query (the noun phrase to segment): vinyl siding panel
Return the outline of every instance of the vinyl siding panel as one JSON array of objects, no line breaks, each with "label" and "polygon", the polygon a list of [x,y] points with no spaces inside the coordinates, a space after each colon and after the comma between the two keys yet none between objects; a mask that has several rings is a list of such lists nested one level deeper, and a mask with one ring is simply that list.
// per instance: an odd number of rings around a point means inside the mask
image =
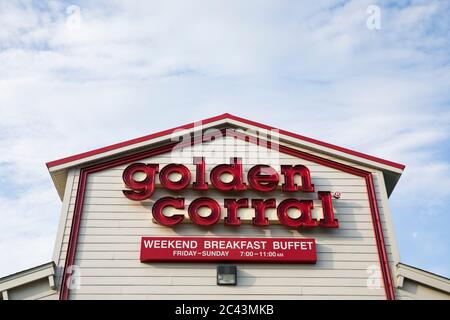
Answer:
[{"label": "vinyl siding panel", "polygon": [[285,295],[273,295],[269,296],[264,294],[244,294],[246,295],[238,294],[190,294],[186,295],[178,294],[157,294],[151,295],[147,294],[141,295],[143,294],[117,294],[104,293],[100,294],[72,294],[70,299],[91,300],[102,300],[104,299],[119,300],[191,300],[195,299],[202,300],[311,300],[315,299],[320,300],[339,300],[343,299],[374,300],[381,300],[385,299],[384,295],[370,295],[366,296],[362,295]]},{"label": "vinyl siding panel", "polygon": [[[244,171],[256,164],[271,164],[279,171],[279,164],[304,164],[310,169],[313,183],[318,191],[342,192],[341,198],[333,201],[336,217],[341,222],[338,230],[314,229],[290,229],[278,224],[274,210],[267,213],[272,225],[262,228],[251,226],[252,209],[238,211],[242,221],[241,227],[225,227],[222,223],[208,228],[202,228],[187,222],[173,228],[160,226],[152,221],[151,208],[154,199],[167,195],[186,197],[186,208],[192,200],[200,196],[207,196],[217,200],[222,206],[224,197],[243,198],[277,198],[277,203],[286,198],[314,199],[315,208],[312,216],[321,217],[321,203],[317,200],[317,193],[284,193],[279,190],[265,194],[248,191],[236,194],[224,194],[211,189],[207,193],[185,190],[179,193],[168,192],[157,188],[151,201],[133,202],[123,196],[122,172],[126,165],[91,174],[88,179],[75,262],[80,267],[81,275],[81,288],[71,291],[70,299],[110,298],[115,299],[197,299],[303,299],[307,298],[324,299],[385,299],[383,281],[378,289],[367,288],[368,268],[379,265],[378,257],[366,187],[364,179],[353,175],[284,154],[272,154],[264,158],[257,158],[259,148],[253,149],[254,157],[244,158]],[[206,263],[143,263],[139,261],[140,240],[142,236],[178,236],[281,237],[314,237],[317,243],[318,260],[316,265],[288,264],[237,264],[239,285],[233,288],[216,286],[216,264]],[[392,235],[387,197],[380,172],[360,165],[351,164],[356,167],[373,172],[375,187],[391,269],[396,262],[396,245]],[[67,199],[67,212],[64,225],[58,265],[64,267],[80,171],[73,171],[73,183]],[[247,148],[241,140],[237,150],[222,157],[211,151],[202,152],[207,164],[215,161],[215,165],[207,165],[207,178],[211,168],[220,163],[229,163],[229,156],[240,156]],[[166,154],[139,161],[149,163],[159,163],[161,168],[166,164],[174,162],[184,164],[194,170],[191,155],[173,158]],[[229,145],[235,142],[227,137],[224,141],[216,140],[212,145]],[[193,149],[199,156],[198,146],[186,148]],[[328,155],[320,156],[343,162]]]}]

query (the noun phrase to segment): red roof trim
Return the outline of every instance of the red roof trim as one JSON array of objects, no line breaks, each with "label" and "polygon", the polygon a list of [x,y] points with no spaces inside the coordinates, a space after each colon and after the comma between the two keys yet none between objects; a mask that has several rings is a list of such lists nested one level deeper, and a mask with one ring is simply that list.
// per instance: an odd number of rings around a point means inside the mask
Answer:
[{"label": "red roof trim", "polygon": [[[278,145],[272,145],[279,151],[293,156],[320,164],[361,177],[365,178],[373,225],[380,265],[387,300],[396,300],[394,287],[392,281],[392,275],[387,258],[385,243],[384,238],[373,180],[372,173],[327,159],[326,159],[284,146]],[[174,143],[155,148],[151,150],[142,151],[139,153],[108,161],[88,167],[82,168],[80,172],[80,178],[78,186],[67,252],[61,283],[60,300],[66,300],[69,298],[68,273],[68,267],[74,264],[77,248],[77,240],[79,235],[80,223],[82,218],[87,179],[89,174],[101,171],[116,166],[141,160],[148,157],[152,157],[170,151],[175,143]],[[205,140],[201,136],[200,139],[184,142],[184,146],[200,143]],[[250,142],[268,147],[269,142],[259,139],[258,141],[250,140]],[[232,136],[245,141],[245,134],[233,134]]]},{"label": "red roof trim", "polygon": [[280,129],[242,118],[232,115],[228,114],[228,118],[262,128],[270,130],[275,129],[279,131],[279,133],[301,140],[315,144],[332,149],[352,155],[383,164],[390,166],[395,167],[402,170],[405,168],[405,165],[394,162],[362,153],[357,151],[352,150],[318,140],[307,137],[287,131]]},{"label": "red roof trim", "polygon": [[[188,124],[169,129],[155,133],[137,138],[125,141],[115,144],[101,148],[78,154],[64,158],[49,162],[45,165],[49,168],[60,165],[92,156],[131,145],[153,139],[173,133],[176,130],[189,129],[194,127],[195,123]],[[213,122],[227,118],[224,114],[218,116],[206,119],[201,121],[201,123],[205,124]]]},{"label": "red roof trim", "polygon": [[[225,119],[230,119],[268,130],[278,130],[280,134],[288,136],[325,147],[351,155],[359,157],[403,170],[405,165],[397,163],[387,160],[372,156],[356,151],[341,147],[297,134],[270,126],[253,121],[226,113],[224,114],[206,119],[201,121],[201,123],[206,124]],[[195,122],[170,129],[133,139],[97,149],[75,155],[49,162],[45,165],[49,168],[60,165],[92,156],[138,143],[156,138],[173,133],[176,130],[194,128]]]}]

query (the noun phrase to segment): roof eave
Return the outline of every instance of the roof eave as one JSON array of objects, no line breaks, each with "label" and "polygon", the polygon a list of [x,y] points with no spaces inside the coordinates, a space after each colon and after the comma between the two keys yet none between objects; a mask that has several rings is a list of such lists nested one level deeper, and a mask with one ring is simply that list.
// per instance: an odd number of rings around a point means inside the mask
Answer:
[{"label": "roof eave", "polygon": [[148,145],[170,139],[173,133],[182,134],[188,131],[194,131],[197,127],[205,128],[227,124],[255,129],[275,131],[282,139],[309,149],[313,149],[330,154],[335,155],[345,160],[348,160],[377,168],[389,173],[389,177],[393,175],[394,179],[387,179],[386,186],[389,196],[393,190],[405,167],[404,165],[331,144],[321,141],[303,136],[253,121],[226,113],[221,115],[213,117],[197,122],[187,124],[141,137],[129,140],[101,148],[78,154],[49,162],[46,164],[61,200],[63,196],[65,183],[59,182],[55,175],[62,174],[67,178],[67,170],[72,167],[85,165],[90,162],[97,161],[112,156],[125,153],[135,148],[144,147]]}]

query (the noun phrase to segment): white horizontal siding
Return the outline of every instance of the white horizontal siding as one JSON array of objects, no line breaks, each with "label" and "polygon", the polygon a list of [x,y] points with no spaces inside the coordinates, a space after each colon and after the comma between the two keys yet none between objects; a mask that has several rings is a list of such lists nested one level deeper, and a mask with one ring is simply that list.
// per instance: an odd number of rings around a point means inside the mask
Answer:
[{"label": "white horizontal siding", "polygon": [[[105,297],[113,299],[180,298],[186,297],[193,298],[226,299],[277,298],[294,299],[311,298],[332,299],[336,298],[375,299],[385,299],[384,289],[367,289],[367,267],[379,264],[365,182],[363,178],[287,155],[281,153],[279,164],[305,164],[311,171],[312,179],[317,191],[341,192],[341,198],[333,201],[337,218],[340,222],[340,228],[336,230],[313,229],[309,230],[295,230],[274,224],[265,228],[252,227],[247,220],[238,228],[226,227],[221,224],[204,229],[186,222],[173,229],[161,226],[152,222],[151,211],[152,201],[134,202],[125,198],[122,193],[123,188],[122,175],[125,165],[91,174],[88,180],[75,263],[81,268],[82,277],[80,290],[72,291],[71,298],[90,299]],[[318,259],[317,265],[265,264],[238,264],[240,284],[234,288],[219,287],[215,284],[216,264],[179,264],[175,263],[145,264],[138,261],[141,236],[219,236],[242,237],[314,237],[317,243]],[[277,203],[286,198],[314,199],[316,217],[322,209],[315,193],[284,193],[279,190],[265,194],[248,191],[236,194],[224,194],[212,189],[206,193],[187,190],[177,193],[157,189],[152,200],[162,196],[181,196],[186,198],[186,208],[195,197],[207,196],[217,200],[223,206],[223,197],[248,198],[277,198]],[[75,173],[68,209],[61,249],[61,259],[58,265],[63,265],[65,261],[79,175]],[[167,164],[175,161],[170,156],[162,155],[139,162]],[[246,171],[254,164],[270,163],[270,157],[257,159],[244,157]],[[389,224],[384,215],[384,201],[379,200],[382,227],[388,230]],[[394,262],[389,232],[385,231],[389,261]],[[383,187],[375,176],[374,180],[377,198],[383,198]],[[194,169],[191,157],[178,157],[176,161]],[[213,153],[205,153],[206,161],[213,160],[216,164],[229,162],[228,158],[207,158]],[[251,219],[252,209],[238,211],[243,220]],[[269,214],[275,223],[276,215],[274,210]],[[371,170],[358,165],[362,169]]]},{"label": "white horizontal siding", "polygon": [[[85,267],[82,271],[82,279],[87,278],[111,277],[128,279],[136,277],[172,277],[176,278],[181,277],[216,277],[216,264],[201,264],[201,268],[196,264],[183,264],[169,265],[165,264],[146,264],[146,268],[116,268],[110,267],[106,274],[102,268],[94,268]],[[321,278],[326,278],[328,282],[334,279],[351,279],[355,278],[366,279],[367,275],[366,269],[319,269],[312,273],[299,273],[297,269],[304,269],[304,266],[293,268],[280,267],[279,265],[261,266],[261,264],[250,264],[244,265],[240,264],[238,272],[239,278],[244,277],[262,278],[271,281],[272,278],[300,279]]]},{"label": "white horizontal siding", "polygon": [[339,300],[343,299],[366,300],[381,300],[385,299],[385,295],[371,295],[367,296],[361,295],[336,295],[332,294],[328,295],[289,295],[245,294],[196,294],[189,294],[185,295],[181,294],[156,294],[152,295],[148,294],[132,294],[134,295],[126,294],[112,294],[108,293],[98,294],[71,294],[71,299],[88,300],[101,300],[105,299],[116,300],[191,300],[195,299],[202,300],[276,300],[311,300],[315,299],[322,300]]},{"label": "white horizontal siding", "polygon": [[[198,294],[212,294],[229,295],[242,294],[265,295],[264,293],[270,292],[270,295],[323,295],[325,291],[330,295],[348,295],[353,296],[357,295],[372,296],[380,296],[385,292],[381,289],[369,290],[366,288],[344,286],[334,287],[326,286],[322,287],[318,286],[311,287],[305,286],[255,286],[251,285],[245,286],[232,286],[202,285],[198,286],[194,285],[151,285],[147,286],[143,285],[135,286],[88,285],[84,285],[79,289],[73,291],[77,294],[141,294],[166,295],[181,294],[188,295],[195,291]],[[192,282],[196,282],[194,278]]]},{"label": "white horizontal siding", "polygon": [[[154,277],[149,276],[145,277],[134,276],[130,277],[104,276],[89,277],[84,276],[82,280],[84,285],[101,286],[121,285],[122,286],[156,286],[160,285],[187,286],[215,286],[217,281],[215,273],[208,276],[183,277],[177,276],[172,277],[168,276]],[[251,277],[241,273],[238,275],[239,281],[239,285],[244,286],[254,286],[295,287],[313,287],[317,286],[322,287],[345,286],[356,288],[365,288],[367,281],[365,277],[361,278],[304,278],[282,277]]]},{"label": "white horizontal siding", "polygon": [[48,294],[37,299],[35,300],[57,300],[59,299],[59,295],[54,291],[50,291]]}]

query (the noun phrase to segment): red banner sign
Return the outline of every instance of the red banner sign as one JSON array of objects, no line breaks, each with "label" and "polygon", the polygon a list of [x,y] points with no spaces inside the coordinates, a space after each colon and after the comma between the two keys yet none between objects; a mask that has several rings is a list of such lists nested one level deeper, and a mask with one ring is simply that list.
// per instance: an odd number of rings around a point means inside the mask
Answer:
[{"label": "red banner sign", "polygon": [[316,263],[317,257],[315,240],[307,238],[298,239],[294,238],[217,238],[213,237],[209,238],[199,237],[143,237],[141,241],[141,262],[213,262],[226,261],[264,263],[270,262],[283,263]]}]

